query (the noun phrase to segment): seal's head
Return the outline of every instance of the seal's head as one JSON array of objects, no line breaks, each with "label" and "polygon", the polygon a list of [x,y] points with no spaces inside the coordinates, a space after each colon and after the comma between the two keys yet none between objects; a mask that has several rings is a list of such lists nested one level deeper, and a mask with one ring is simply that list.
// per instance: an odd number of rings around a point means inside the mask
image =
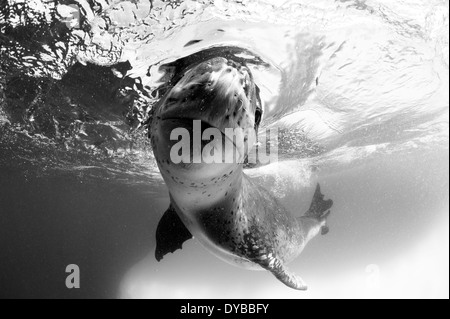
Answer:
[{"label": "seal's head", "polygon": [[250,71],[247,67],[236,62],[222,58],[214,58],[189,69],[178,83],[167,94],[162,108],[160,108],[160,116],[163,120],[176,118],[193,119],[200,120],[224,132],[225,128],[253,129],[261,119],[261,111],[257,89]]},{"label": "seal's head", "polygon": [[[162,171],[167,171],[167,167],[162,167],[170,164],[170,171],[177,170],[186,173],[202,170],[203,176],[224,171],[229,170],[232,165],[241,164],[252,148],[255,141],[257,128],[261,120],[262,112],[258,89],[254,82],[250,69],[245,65],[229,59],[217,57],[187,68],[180,80],[171,88],[161,100],[155,111],[151,128],[152,145],[155,151],[155,155]],[[213,148],[224,147],[229,136],[225,133],[235,130],[241,132],[243,138],[237,138],[231,143],[240,154],[239,159],[240,163],[212,164],[205,156],[203,151],[202,162],[196,162],[192,157],[195,152],[195,144],[199,145],[203,150],[210,141],[206,140],[194,141],[200,137],[194,133],[195,125],[194,121],[201,122],[201,138],[207,129],[215,129],[223,138],[223,143],[216,143]],[[192,162],[188,163],[175,163],[170,157],[170,151],[180,140],[172,140],[177,129],[186,129],[190,134],[190,154]],[[214,152],[210,152],[206,156],[212,156]],[[205,162],[211,164],[206,169]]]}]

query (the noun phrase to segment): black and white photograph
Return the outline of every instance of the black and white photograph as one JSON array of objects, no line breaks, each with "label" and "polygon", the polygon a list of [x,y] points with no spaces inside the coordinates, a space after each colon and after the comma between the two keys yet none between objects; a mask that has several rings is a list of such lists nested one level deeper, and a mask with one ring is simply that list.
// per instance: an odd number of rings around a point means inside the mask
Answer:
[{"label": "black and white photograph", "polygon": [[449,0],[0,0],[0,299],[121,299],[170,300],[177,302],[167,308],[167,317],[237,317],[244,315],[277,318],[276,301],[286,300],[296,309],[304,299],[449,299]]}]

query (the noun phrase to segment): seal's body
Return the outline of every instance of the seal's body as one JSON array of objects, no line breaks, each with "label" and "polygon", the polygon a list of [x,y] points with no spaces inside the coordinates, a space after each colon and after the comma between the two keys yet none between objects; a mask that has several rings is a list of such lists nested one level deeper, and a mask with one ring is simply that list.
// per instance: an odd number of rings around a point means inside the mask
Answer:
[{"label": "seal's body", "polygon": [[[294,289],[305,290],[306,286],[300,277],[288,272],[284,265],[296,258],[308,242],[320,232],[327,233],[326,218],[332,205],[332,200],[324,201],[318,185],[310,210],[301,217],[295,218],[266,190],[244,174],[243,163],[249,149],[253,147],[251,135],[257,131],[262,112],[258,89],[253,80],[250,70],[243,64],[229,58],[217,57],[185,67],[178,77],[178,81],[171,86],[155,108],[150,125],[150,134],[156,160],[171,195],[171,205],[158,226],[156,258],[160,261],[164,255],[181,247],[183,242],[195,236],[209,251],[227,262],[250,269],[267,269],[281,281]],[[231,142],[237,155],[233,162],[212,162],[203,154],[201,161],[194,161],[195,145],[202,149],[206,147],[205,142],[195,141],[195,127],[201,120],[201,133],[215,127],[221,134],[224,141],[213,144],[215,152]],[[173,140],[173,133],[180,129],[189,133],[188,157],[192,162],[178,162],[173,159],[173,149],[180,140]],[[227,141],[226,129],[242,129],[244,135],[242,140]],[[214,156],[209,151],[206,156]]]}]

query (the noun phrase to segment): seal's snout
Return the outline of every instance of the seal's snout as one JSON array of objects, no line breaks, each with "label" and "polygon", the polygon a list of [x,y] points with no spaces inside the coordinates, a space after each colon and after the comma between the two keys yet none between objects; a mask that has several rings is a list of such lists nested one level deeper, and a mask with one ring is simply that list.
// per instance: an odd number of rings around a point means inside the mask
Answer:
[{"label": "seal's snout", "polygon": [[166,96],[161,115],[162,119],[169,119],[178,118],[202,120],[210,125],[219,129],[223,132],[226,128],[239,128],[246,129],[255,127],[256,99],[256,90],[250,70],[245,66],[233,61],[222,58],[215,58],[200,64],[187,71],[181,79]]}]

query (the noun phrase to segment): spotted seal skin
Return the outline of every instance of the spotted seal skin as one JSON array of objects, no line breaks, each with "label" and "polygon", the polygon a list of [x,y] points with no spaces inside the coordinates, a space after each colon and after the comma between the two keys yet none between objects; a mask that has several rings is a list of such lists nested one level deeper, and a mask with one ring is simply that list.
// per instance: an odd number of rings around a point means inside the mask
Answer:
[{"label": "spotted seal skin", "polygon": [[[183,243],[194,236],[204,246],[211,252],[228,263],[251,269],[266,269],[287,286],[300,290],[306,290],[307,286],[300,277],[288,271],[285,266],[300,254],[308,242],[319,233],[327,234],[326,219],[333,204],[331,200],[324,200],[318,184],[310,209],[301,217],[295,217],[268,191],[244,174],[243,162],[206,164],[202,163],[174,164],[170,157],[170,150],[178,142],[170,139],[171,132],[178,128],[184,128],[193,134],[193,120],[202,120],[202,130],[209,128],[218,128],[223,134],[226,128],[239,128],[249,131],[257,131],[262,112],[258,89],[253,80],[251,72],[245,64],[228,57],[216,57],[185,67],[181,74],[177,74],[178,79],[167,91],[154,110],[149,128],[152,145],[159,168],[170,192],[171,204],[158,226],[156,257],[159,262],[167,254],[181,248]],[[245,150],[254,145],[241,145],[249,142],[246,138],[242,143],[236,142],[235,147],[243,159],[246,155]]]}]

